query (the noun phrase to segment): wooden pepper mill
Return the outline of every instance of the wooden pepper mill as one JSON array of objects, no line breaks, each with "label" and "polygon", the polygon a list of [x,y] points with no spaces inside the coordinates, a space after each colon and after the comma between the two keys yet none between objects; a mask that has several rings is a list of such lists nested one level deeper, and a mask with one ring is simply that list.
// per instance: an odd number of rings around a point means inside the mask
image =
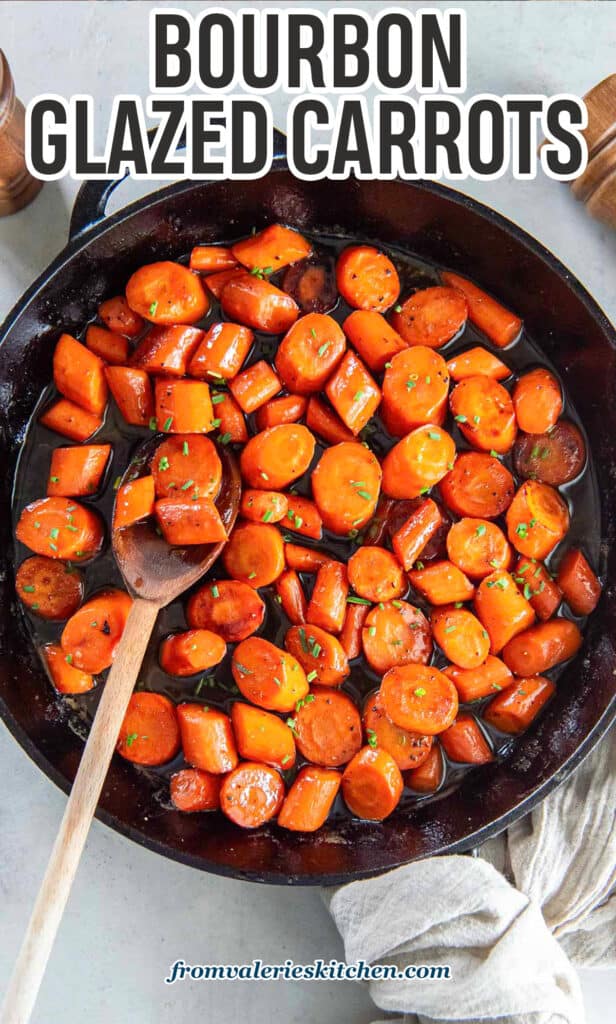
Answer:
[{"label": "wooden pepper mill", "polygon": [[32,201],[42,187],[43,182],[33,177],[26,167],[24,150],[25,146],[25,114],[23,105],[15,95],[14,82],[4,53],[0,49],[0,217],[14,213]]},{"label": "wooden pepper mill", "polygon": [[616,229],[616,73],[606,78],[583,97],[588,113],[588,126],[583,132],[588,148],[588,164],[583,174],[571,182],[571,188],[577,199],[585,203],[589,213]]}]

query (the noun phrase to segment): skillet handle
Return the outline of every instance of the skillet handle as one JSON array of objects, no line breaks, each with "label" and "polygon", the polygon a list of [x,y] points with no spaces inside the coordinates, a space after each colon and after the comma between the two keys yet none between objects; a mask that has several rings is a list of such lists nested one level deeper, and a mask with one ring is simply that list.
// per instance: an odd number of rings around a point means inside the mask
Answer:
[{"label": "skillet handle", "polygon": [[[129,176],[126,174],[121,178],[110,180],[97,180],[87,181],[82,184],[77,194],[73,207],[69,230],[69,240],[73,240],[78,235],[102,221],[106,215],[106,206],[112,194]],[[274,162],[286,160],[286,135],[274,127],[273,134],[273,156]],[[147,134],[150,142],[154,139],[157,129],[150,129]],[[185,149],[185,135],[181,136],[177,149]]]}]

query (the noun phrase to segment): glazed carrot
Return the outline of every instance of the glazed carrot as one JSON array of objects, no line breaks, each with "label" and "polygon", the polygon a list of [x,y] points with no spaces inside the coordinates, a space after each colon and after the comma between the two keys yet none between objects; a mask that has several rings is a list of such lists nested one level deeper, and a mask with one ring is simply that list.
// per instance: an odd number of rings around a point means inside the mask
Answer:
[{"label": "glazed carrot", "polygon": [[350,672],[347,656],[339,640],[316,625],[294,625],[287,631],[284,642],[287,650],[298,660],[305,672],[309,682],[314,682],[324,686],[340,686]]},{"label": "glazed carrot", "polygon": [[238,262],[229,248],[217,245],[202,245],[193,247],[190,255],[189,264],[190,269],[202,273],[209,273],[231,269],[238,266]]},{"label": "glazed carrot", "polygon": [[67,662],[65,654],[60,645],[56,644],[47,644],[42,649],[43,658],[53,685],[57,692],[64,694],[80,694],[90,691],[95,685],[92,675],[77,668]]},{"label": "glazed carrot", "polygon": [[475,452],[462,452],[457,458],[453,467],[440,483],[441,494],[448,507],[457,515],[488,519],[496,518],[506,511],[513,498],[515,487],[511,473],[498,459],[490,454]]},{"label": "glazed carrot", "polygon": [[72,440],[82,442],[88,440],[102,425],[102,418],[86,411],[77,405],[65,399],[60,399],[47,409],[39,418],[39,423],[51,430]]},{"label": "glazed carrot", "polygon": [[372,748],[368,746],[359,751],[345,769],[342,779],[342,792],[344,800],[352,814],[363,819],[380,821],[390,815],[400,801],[404,785],[401,773],[394,759],[385,750]]},{"label": "glazed carrot", "polygon": [[125,297],[121,295],[112,298],[101,303],[98,308],[98,315],[110,331],[116,332],[129,338],[133,338],[140,334],[145,325],[143,319],[129,307]]},{"label": "glazed carrot", "polygon": [[513,451],[514,470],[522,477],[536,480],[554,486],[560,486],[572,480],[582,472],[586,459],[586,445],[582,433],[574,423],[561,419],[549,431],[542,434],[519,434]]},{"label": "glazed carrot", "polygon": [[371,668],[381,675],[398,665],[414,663],[427,663],[430,659],[433,648],[429,624],[421,611],[407,602],[398,600],[378,605],[369,611],[362,630],[362,643],[364,655]]},{"label": "glazed carrot", "polygon": [[325,553],[313,548],[304,547],[288,542],[284,544],[284,551],[286,563],[289,568],[299,572],[316,573],[321,566],[330,560],[329,556]]},{"label": "glazed carrot", "polygon": [[153,375],[181,377],[187,373],[188,367],[204,336],[204,331],[193,327],[177,325],[152,327],[138,345],[130,359],[130,366]]},{"label": "glazed carrot", "polygon": [[362,739],[361,719],[358,710],[349,696],[340,690],[329,687],[315,686],[303,700],[299,701],[293,718],[287,721],[294,734],[298,750],[309,762],[326,767],[337,767],[348,762],[361,747]]},{"label": "glazed carrot", "polygon": [[536,481],[528,480],[522,485],[515,495],[506,513],[506,520],[509,540],[520,554],[543,561],[564,537],[569,529],[570,520],[568,508],[563,498],[551,487]]},{"label": "glazed carrot", "polygon": [[440,786],[443,776],[443,761],[440,746],[434,744],[426,760],[420,766],[405,773],[404,778],[408,787],[418,793],[431,793],[436,791]]},{"label": "glazed carrot", "polygon": [[464,326],[468,315],[468,307],[465,297],[457,288],[434,286],[415,291],[401,306],[396,308],[392,316],[392,325],[408,345],[427,346],[437,350],[455,337]]},{"label": "glazed carrot", "polygon": [[308,401],[306,415],[306,423],[309,429],[326,441],[331,444],[336,444],[346,441],[355,441],[355,436],[332,409],[315,396],[311,396]]},{"label": "glazed carrot", "polygon": [[551,429],[556,423],[562,410],[563,403],[560,385],[554,375],[544,368],[537,368],[521,376],[516,383],[512,395],[517,422],[521,430],[533,434],[541,434]]},{"label": "glazed carrot", "polygon": [[282,712],[291,712],[295,707],[297,702],[305,698],[309,691],[309,686],[304,672],[298,662],[292,655],[260,637],[251,637],[239,643],[232,655],[232,673],[238,687],[243,696],[252,703],[267,710]]},{"label": "glazed carrot", "polygon": [[299,424],[284,424],[267,429],[257,434],[248,441],[241,454],[240,465],[243,478],[248,486],[258,489],[281,490],[291,484],[306,472],[312,460],[315,444],[314,438],[307,428]]},{"label": "glazed carrot", "polygon": [[365,245],[347,247],[339,256],[336,265],[336,278],[338,290],[349,305],[355,308],[383,313],[397,300],[400,289],[400,282],[395,266],[385,254],[373,247]]},{"label": "glazed carrot", "polygon": [[22,562],[16,574],[15,589],[18,597],[27,608],[42,618],[52,622],[69,618],[78,608],[83,600],[84,582],[82,574],[76,569],[64,565],[57,560],[42,556],[32,556]]},{"label": "glazed carrot", "polygon": [[536,716],[555,691],[555,684],[547,678],[537,675],[530,677],[520,677],[493,699],[485,710],[483,716],[486,721],[504,733],[516,735],[526,730]]},{"label": "glazed carrot", "polygon": [[307,621],[329,632],[338,633],[343,629],[348,591],[347,567],[340,562],[330,561],[318,569],[311,599],[308,606]]},{"label": "glazed carrot", "polygon": [[203,283],[216,298],[220,299],[224,289],[229,282],[246,276],[245,269],[240,266],[213,273],[208,274]]},{"label": "glazed carrot", "polygon": [[192,766],[217,775],[232,771],[239,761],[230,717],[220,710],[196,703],[183,703],[176,708],[180,731],[182,748],[185,760]]},{"label": "glazed carrot", "polygon": [[322,826],[327,818],[340,787],[341,775],[334,770],[308,765],[301,769],[288,792],[278,816],[277,825],[289,830],[301,832],[314,832]]},{"label": "glazed carrot", "polygon": [[194,500],[198,497],[202,497],[215,499],[219,492],[222,476],[222,465],[214,443],[208,438],[198,434],[175,434],[165,439],[156,449],[150,463],[157,497],[186,497]]},{"label": "glazed carrot", "polygon": [[320,251],[286,269],[282,282],[282,289],[292,296],[298,304],[302,312],[307,313],[317,312],[326,313],[336,306],[338,299],[334,269],[334,259],[330,254]]},{"label": "glazed carrot", "polygon": [[229,394],[215,390],[210,396],[214,407],[216,419],[220,421],[219,426],[219,435],[221,443],[244,443],[248,441],[248,432],[244,415],[234,398]]},{"label": "glazed carrot", "polygon": [[446,363],[438,353],[424,346],[414,346],[393,357],[386,368],[383,383],[383,400],[381,414],[388,432],[394,436],[401,437],[420,425],[429,424],[441,425],[446,417],[449,379]]},{"label": "glazed carrot", "polygon": [[290,391],[305,395],[322,390],[331,374],[339,364],[346,348],[346,342],[344,334],[337,322],[329,314],[311,313],[302,317],[294,323],[285,335],[278,347],[275,360],[276,369],[283,383]]},{"label": "glazed carrot", "polygon": [[291,297],[267,281],[246,273],[236,275],[234,271],[228,271],[233,277],[225,283],[220,296],[220,300],[223,311],[228,318],[241,323],[253,329],[275,334],[286,332],[298,318],[299,308]]},{"label": "glazed carrot", "polygon": [[558,585],[562,591],[566,601],[575,615],[589,615],[595,608],[601,595],[601,584],[580,549],[570,549],[564,556],[559,566],[557,579]]},{"label": "glazed carrot", "polygon": [[413,498],[419,496],[441,480],[453,465],[456,453],[454,441],[449,434],[440,427],[426,425],[415,429],[389,450],[383,462],[383,489],[386,494],[395,498]]},{"label": "glazed carrot", "polygon": [[90,325],[86,332],[86,347],[106,363],[120,365],[126,363],[129,353],[129,347],[127,339],[122,335],[96,325]]},{"label": "glazed carrot", "polygon": [[369,521],[376,507],[379,496],[382,472],[380,464],[374,454],[358,442],[343,442],[325,450],[312,474],[312,488],[314,498],[326,528],[339,535],[348,534],[350,530],[358,530]]},{"label": "glazed carrot", "polygon": [[215,580],[207,583],[198,589],[190,598],[187,605],[186,616],[189,626],[194,629],[204,629],[213,631],[228,643],[241,641],[252,635],[262,625],[265,614],[265,605],[256,591],[246,584],[235,580]]},{"label": "glazed carrot", "polygon": [[201,341],[189,364],[187,372],[193,377],[204,378],[212,377],[230,379],[238,374],[252,346],[254,335],[250,329],[241,325],[227,322],[216,322],[210,326]]},{"label": "glazed carrot", "polygon": [[293,494],[288,494],[288,508],[284,524],[286,529],[316,540],[320,540],[322,536],[322,520],[316,504],[309,499]]},{"label": "glazed carrot", "polygon": [[430,616],[430,623],[434,638],[449,661],[463,669],[475,669],[484,663],[490,651],[490,639],[487,631],[480,620],[468,610],[451,605],[433,609]]},{"label": "glazed carrot", "polygon": [[362,651],[362,630],[364,622],[370,610],[369,604],[347,604],[343,627],[339,635],[340,643],[347,656],[348,659],[353,659],[358,657]]},{"label": "glazed carrot", "polygon": [[227,539],[227,534],[216,506],[212,500],[207,498],[190,499],[178,496],[159,499],[155,503],[155,515],[164,537],[168,544],[180,547],[194,545],[218,543]]},{"label": "glazed carrot", "polygon": [[512,576],[507,571],[497,570],[482,580],[477,589],[475,596],[475,609],[478,617],[489,634],[490,640],[490,653],[497,655],[514,636],[531,626],[535,620],[535,613],[530,603],[516,585]]},{"label": "glazed carrot", "polygon": [[515,675],[522,676],[540,675],[556,665],[568,660],[574,656],[582,645],[582,635],[575,623],[563,618],[556,618],[547,622],[538,624],[515,636],[504,648],[502,658]]},{"label": "glazed carrot", "polygon": [[295,263],[308,257],[312,250],[310,243],[297,231],[279,224],[272,224],[230,247],[234,258],[250,270],[257,268],[266,274],[275,272],[290,264]]},{"label": "glazed carrot", "polygon": [[512,400],[506,389],[497,381],[487,377],[468,377],[459,382],[454,388],[450,397],[450,408],[456,422],[463,435],[474,447],[490,452],[507,453],[512,447],[515,441],[517,430],[516,419]]},{"label": "glazed carrot", "polygon": [[497,347],[502,348],[506,347],[516,340],[522,328],[522,321],[490,296],[470,281],[452,272],[444,272],[440,275],[444,283],[462,292],[468,303],[468,317]]},{"label": "glazed carrot", "polygon": [[414,664],[408,664],[390,669],[383,678],[380,691],[383,707],[388,717],[401,728],[411,732],[417,732],[423,735],[435,735],[443,731],[451,725],[455,718],[458,710],[458,695],[454,684],[441,672],[433,666]]},{"label": "glazed carrot", "polygon": [[154,415],[154,404],[150,379],[145,371],[136,370],[129,367],[109,366],[105,368],[105,377],[110,390],[124,420],[131,425],[142,426],[148,426]]},{"label": "glazed carrot", "polygon": [[492,751],[482,731],[473,715],[469,714],[459,714],[453,724],[440,735],[440,742],[450,760],[458,763],[475,764],[483,764],[495,760]]},{"label": "glazed carrot", "polygon": [[229,382],[229,388],[235,399],[245,413],[252,413],[272,398],[281,390],[281,381],[269,364],[261,360],[243,371],[239,375]]},{"label": "glazed carrot", "polygon": [[233,771],[227,775],[222,785],[220,795],[220,806],[223,813],[238,826],[245,828],[257,828],[276,816],[284,799],[285,789],[284,784],[277,770],[267,765],[247,761],[242,763]]},{"label": "glazed carrot", "polygon": [[220,777],[196,768],[186,768],[174,773],[170,780],[170,797],[175,808],[183,812],[198,812],[216,810],[220,804],[220,791],[221,781]]},{"label": "glazed carrot", "polygon": [[166,697],[157,693],[143,691],[132,694],[121,729],[116,748],[121,756],[134,763],[149,766],[154,766],[166,763],[175,757],[180,747],[180,733],[175,705]]},{"label": "glazed carrot", "polygon": [[461,570],[450,562],[445,560],[434,562],[426,566],[422,563],[416,563],[416,567],[408,573],[409,579],[413,588],[432,604],[438,606],[447,604],[451,602],[463,602],[471,599],[474,594],[474,586]]},{"label": "glazed carrot", "polygon": [[276,594],[280,601],[281,606],[287,617],[295,625],[306,623],[307,603],[300,579],[295,570],[284,570],[275,582]]},{"label": "glazed carrot", "polygon": [[433,737],[406,731],[397,726],[387,717],[380,693],[377,691],[368,697],[363,711],[363,727],[369,746],[386,751],[394,760],[401,771],[408,770],[417,767],[427,759],[433,746]]},{"label": "glazed carrot", "polygon": [[63,447],[53,449],[47,487],[47,496],[75,497],[92,495],[100,488],[101,482],[111,451],[111,444]]},{"label": "glazed carrot", "polygon": [[205,316],[209,308],[209,300],[203,288],[199,277],[181,264],[170,261],[162,261],[146,265],[138,269],[130,278],[126,286],[126,298],[130,308],[144,318],[156,324],[184,324],[191,325]]},{"label": "glazed carrot", "polygon": [[150,476],[144,476],[124,484],[119,488],[115,501],[113,517],[113,529],[120,529],[131,525],[154,514],[155,498],[154,478]]},{"label": "glazed carrot", "polygon": [[292,732],[284,722],[274,714],[236,700],[231,707],[231,718],[237,746],[240,755],[243,759],[266,763],[282,770],[289,770],[294,766],[296,757],[295,745]]},{"label": "glazed carrot", "polygon": [[368,310],[356,310],[345,319],[343,326],[344,333],[362,360],[372,372],[381,373],[388,362],[398,353],[406,348],[406,343],[381,314],[377,312]]},{"label": "glazed carrot", "polygon": [[303,417],[307,407],[307,399],[302,395],[291,394],[270,400],[258,409],[255,418],[257,429],[261,431],[277,425],[295,423]]},{"label": "glazed carrot", "polygon": [[288,496],[275,491],[245,489],[242,494],[240,509],[240,513],[245,519],[255,522],[279,522],[287,516],[288,506]]},{"label": "glazed carrot", "polygon": [[201,381],[183,379],[157,378],[155,382],[155,414],[158,431],[175,434],[206,433],[214,429],[215,418],[208,384]]},{"label": "glazed carrot", "polygon": [[[446,558],[446,540],[447,534],[452,524],[452,518],[440,503],[434,499],[440,515],[440,523],[437,529],[427,542],[421,553],[420,560],[424,563]],[[423,503],[426,499],[420,496],[413,499],[398,500],[388,499],[391,503],[391,508],[387,513],[385,534],[392,540],[397,531],[401,529]]]},{"label": "glazed carrot", "polygon": [[553,579],[543,564],[520,555],[513,574],[515,581],[521,588],[525,597],[529,602],[539,619],[546,621],[554,615],[561,602],[563,596],[560,586]]},{"label": "glazed carrot", "polygon": [[54,382],[58,390],[65,398],[97,416],[101,416],[105,409],[108,391],[104,372],[105,364],[100,358],[70,335],[62,334],[55,348],[53,359],[53,372]]},{"label": "glazed carrot", "polygon": [[390,524],[390,518],[393,513],[397,503],[391,498],[381,495],[378,502],[374,515],[363,535],[363,542],[370,544],[382,544],[387,534],[391,535]]},{"label": "glazed carrot", "polygon": [[505,379],[511,375],[511,370],[497,356],[481,346],[477,346],[458,353],[448,360],[447,366],[451,379],[457,382],[468,377],[481,376],[486,376],[498,381]]},{"label": "glazed carrot", "polygon": [[402,596],[407,589],[407,583],[401,568],[394,555],[386,549],[378,546],[364,545],[355,552],[348,561],[348,577],[350,585],[359,596],[374,602],[385,602]]},{"label": "glazed carrot", "polygon": [[477,518],[463,518],[452,525],[447,536],[447,550],[450,561],[457,566],[471,579],[480,579],[489,575],[495,570],[511,568],[513,561],[513,552],[502,530],[491,521]]},{"label": "glazed carrot", "polygon": [[325,391],[332,405],[342,421],[353,434],[357,435],[373,416],[381,401],[381,392],[378,386],[362,362],[352,351],[348,350],[335,371],[329,379],[325,387]]},{"label": "glazed carrot", "polygon": [[16,538],[37,554],[56,559],[81,561],[94,556],[101,548],[104,537],[104,527],[99,515],[92,509],[62,497],[50,497],[33,502],[24,508],[21,514],[15,530]]},{"label": "glazed carrot", "polygon": [[159,661],[162,669],[170,675],[183,677],[206,671],[220,663],[226,653],[226,645],[223,639],[213,632],[205,629],[194,629],[181,633],[173,634],[163,640],[160,646],[159,655]]},{"label": "glazed carrot", "polygon": [[456,687],[461,703],[469,703],[493,694],[513,682],[513,675],[505,664],[499,659],[489,654],[484,663],[475,669],[463,669],[455,665],[451,665],[443,669],[444,674],[450,678]]},{"label": "glazed carrot", "polygon": [[126,592],[111,588],[99,592],[87,601],[68,619],[61,636],[60,642],[68,662],[77,668],[95,674],[103,671],[112,664],[117,647],[121,639],[132,603],[132,599]]},{"label": "glazed carrot", "polygon": [[223,553],[223,560],[226,571],[233,579],[247,583],[255,589],[273,583],[280,575],[285,567],[284,549],[282,538],[276,527],[269,524],[259,523],[241,522],[235,526],[230,539]]},{"label": "glazed carrot", "polygon": [[437,532],[443,521],[439,507],[432,499],[427,498],[421,502],[404,523],[392,536],[392,546],[395,554],[401,566],[407,571],[411,570],[413,565],[421,555],[428,542]]}]

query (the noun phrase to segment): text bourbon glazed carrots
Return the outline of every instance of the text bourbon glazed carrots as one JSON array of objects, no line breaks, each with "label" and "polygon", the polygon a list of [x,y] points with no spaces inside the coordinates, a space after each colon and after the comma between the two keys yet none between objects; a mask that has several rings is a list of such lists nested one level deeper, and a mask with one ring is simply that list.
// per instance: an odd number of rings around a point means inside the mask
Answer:
[{"label": "text bourbon glazed carrots", "polygon": [[[326,245],[289,225],[269,223],[242,239],[196,242],[188,258],[135,267],[122,295],[110,296],[99,306],[98,321],[60,335],[53,357],[53,381],[30,431],[16,508],[17,594],[53,687],[85,707],[113,661],[132,601],[110,566],[109,537],[114,530],[157,530],[172,548],[223,542],[223,553],[207,577],[163,617],[118,738],[117,754],[139,765],[156,766],[169,778],[170,804],[179,813],[223,813],[239,828],[274,827],[311,834],[342,812],[378,823],[404,802],[425,799],[446,783],[449,771],[488,770],[513,737],[528,729],[554,692],[557,675],[582,645],[584,620],[602,597],[592,539],[575,527],[580,511],[565,488],[588,464],[585,442],[561,383],[526,337],[520,317],[457,271],[420,268],[411,257],[356,240]],[[239,518],[229,536],[217,512],[225,445],[237,455],[243,486]],[[137,473],[126,473],[134,450],[147,437],[153,438],[150,458]]]}]

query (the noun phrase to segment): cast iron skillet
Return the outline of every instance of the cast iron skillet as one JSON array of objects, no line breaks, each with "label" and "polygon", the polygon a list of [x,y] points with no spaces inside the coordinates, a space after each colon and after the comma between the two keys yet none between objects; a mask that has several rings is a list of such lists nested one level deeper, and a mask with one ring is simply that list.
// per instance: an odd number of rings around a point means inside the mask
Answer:
[{"label": "cast iron skillet", "polygon": [[15,737],[44,772],[67,793],[76,771],[83,742],[71,731],[27,637],[14,592],[9,506],[15,463],[26,426],[43,386],[50,382],[54,343],[62,330],[77,332],[94,314],[101,300],[122,291],[126,280],[139,265],[188,251],[194,244],[239,236],[277,219],[317,233],[343,233],[409,248],[415,254],[473,277],[523,317],[531,335],[557,367],[587,431],[596,468],[602,510],[600,571],[607,582],[598,608],[590,619],[581,653],[559,681],[557,696],[504,763],[487,765],[467,776],[456,792],[397,813],[379,824],[349,820],[328,823],[315,835],[296,835],[272,826],[245,834],[221,816],[187,816],[155,805],[147,779],[119,757],[112,762],[97,816],[115,829],[155,851],[201,869],[250,880],[286,884],[340,883],[374,874],[426,855],[467,850],[503,829],[532,808],[579,764],[616,718],[616,515],[616,332],[588,293],[546,249],[506,219],[471,199],[437,184],[390,181],[333,181],[310,183],[295,180],[287,170],[283,137],[277,136],[274,169],[262,180],[237,183],[184,182],[170,186],[104,220],[105,205],[115,183],[87,183],[80,192],[72,215],[70,243],[17,304],[0,332],[1,450],[0,483],[4,512],[0,518],[0,712]]}]

